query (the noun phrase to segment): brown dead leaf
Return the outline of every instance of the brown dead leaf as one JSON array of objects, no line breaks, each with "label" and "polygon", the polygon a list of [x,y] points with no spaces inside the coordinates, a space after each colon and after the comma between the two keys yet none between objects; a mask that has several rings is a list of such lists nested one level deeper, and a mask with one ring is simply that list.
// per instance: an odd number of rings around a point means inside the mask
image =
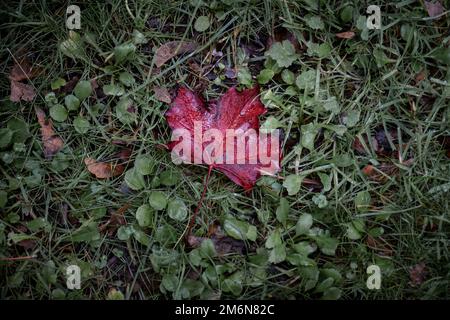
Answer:
[{"label": "brown dead leaf", "polygon": [[172,41],[166,43],[162,45],[156,50],[155,57],[155,65],[159,68],[172,58],[178,55],[190,52],[192,52],[197,48],[197,44],[193,42],[181,41]]},{"label": "brown dead leaf", "polygon": [[124,163],[128,162],[130,157],[131,157],[132,151],[130,148],[123,148],[112,157],[119,160],[123,163]]},{"label": "brown dead leaf", "polygon": [[124,215],[127,210],[129,209],[130,205],[131,204],[127,203],[115,211],[112,212],[110,217],[107,222],[100,226],[99,227],[99,231],[102,232],[106,230],[108,235],[111,236],[115,233],[120,226],[126,224],[126,220]]},{"label": "brown dead leaf", "polygon": [[337,33],[336,36],[337,38],[346,39],[352,39],[355,35],[355,33],[351,31],[349,31],[345,32]]},{"label": "brown dead leaf", "polygon": [[104,162],[99,162],[92,158],[84,158],[84,162],[87,167],[88,171],[93,174],[99,179],[104,179],[114,177],[119,175],[123,173],[124,169],[124,166],[119,164],[120,165],[113,165],[112,163]]},{"label": "brown dead leaf", "polygon": [[427,1],[425,0],[424,3],[427,10],[428,14],[430,17],[434,17],[438,16],[444,12],[445,12],[445,8],[443,6],[440,1]]},{"label": "brown dead leaf", "polygon": [[415,81],[416,85],[418,84],[426,78],[426,74],[424,70],[422,70],[422,71],[418,73],[415,77]]},{"label": "brown dead leaf", "polygon": [[33,67],[27,58],[26,56],[15,63],[13,67],[10,72],[9,79],[12,81],[21,81],[30,79],[35,77],[42,71],[40,70],[42,69]]},{"label": "brown dead leaf", "polygon": [[172,99],[169,92],[167,88],[163,87],[155,86],[153,89],[155,94],[155,98],[160,101],[165,103],[170,104],[172,101]]},{"label": "brown dead leaf", "polygon": [[41,127],[41,132],[42,140],[44,148],[44,154],[45,158],[49,159],[60,150],[62,149],[63,145],[63,141],[55,132],[53,128],[52,122],[51,118],[47,120],[44,111],[36,107],[36,114],[38,122]]},{"label": "brown dead leaf", "polygon": [[424,262],[420,262],[411,268],[409,272],[410,277],[411,281],[411,285],[415,287],[421,285],[425,280],[426,275],[427,273],[426,266]]},{"label": "brown dead leaf", "polygon": [[36,95],[36,94],[32,85],[20,82],[20,81],[27,80],[33,78],[39,74],[41,68],[34,68],[29,61],[25,55],[20,60],[16,60],[14,65],[10,72],[9,76],[11,88],[10,100],[13,102],[28,101],[32,101]]},{"label": "brown dead leaf", "polygon": [[265,46],[261,43],[261,39],[258,38],[246,44],[241,45],[248,55],[258,55],[263,53],[266,48],[270,48],[275,42],[281,42],[287,39],[294,47],[296,52],[302,52],[302,44],[298,40],[296,35],[283,27],[278,27],[273,30],[273,34],[266,40]]},{"label": "brown dead leaf", "polygon": [[11,89],[10,100],[13,102],[20,102],[21,100],[26,101],[32,101],[36,95],[36,94],[32,85],[26,84],[13,80],[11,80]]},{"label": "brown dead leaf", "polygon": [[392,164],[384,163],[383,163],[375,169],[374,165],[369,165],[365,166],[362,170],[363,174],[364,174],[370,178],[371,180],[379,182],[383,182],[387,181],[388,177],[396,177],[399,172],[399,168]]},{"label": "brown dead leaf", "polygon": [[212,240],[215,248],[218,255],[223,255],[227,254],[232,253],[244,254],[246,250],[245,243],[241,241],[233,239],[227,236],[223,233],[219,224],[214,222],[209,228],[208,237],[199,237],[191,235],[187,237],[187,241],[189,245],[193,248],[197,248],[201,246],[202,242],[208,239]]}]

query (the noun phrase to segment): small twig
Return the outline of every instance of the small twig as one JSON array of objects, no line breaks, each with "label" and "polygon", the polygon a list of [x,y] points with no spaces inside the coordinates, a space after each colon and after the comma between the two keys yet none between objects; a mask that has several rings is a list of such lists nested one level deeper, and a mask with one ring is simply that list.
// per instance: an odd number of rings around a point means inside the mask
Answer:
[{"label": "small twig", "polygon": [[185,240],[187,241],[191,234],[194,223],[195,225],[195,220],[201,207],[204,198],[206,193],[207,187],[211,173],[212,170],[214,166],[210,164],[207,175],[205,179],[203,191],[201,195],[200,199],[194,212],[190,220],[187,230],[185,234]]},{"label": "small twig", "polygon": [[0,261],[19,261],[35,259],[37,257],[33,255],[34,256],[24,256],[14,257],[10,257],[0,258]]}]

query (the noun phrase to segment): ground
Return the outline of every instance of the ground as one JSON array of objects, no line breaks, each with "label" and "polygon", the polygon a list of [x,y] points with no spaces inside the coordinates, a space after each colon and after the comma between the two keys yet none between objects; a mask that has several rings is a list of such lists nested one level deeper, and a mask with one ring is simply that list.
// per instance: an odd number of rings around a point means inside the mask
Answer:
[{"label": "ground", "polygon": [[[1,7],[0,152],[0,297],[4,299],[376,299],[422,299],[449,298],[450,276],[449,243],[450,137],[450,34],[449,1],[430,7],[428,1],[377,2],[381,10],[381,29],[367,29],[367,1],[266,0],[168,1],[80,1],[81,27],[68,32],[65,1],[9,1]],[[172,134],[164,115],[181,85],[210,101],[221,97],[231,86],[243,91],[258,84],[266,113],[259,118],[264,127],[282,129],[282,168],[276,175],[261,177],[249,192],[213,169],[188,242],[184,237],[201,196],[208,167],[201,165],[175,165],[166,146]],[[68,265],[79,266],[81,274],[80,290],[66,286]],[[369,288],[376,283],[378,266],[381,281],[379,290]]]}]

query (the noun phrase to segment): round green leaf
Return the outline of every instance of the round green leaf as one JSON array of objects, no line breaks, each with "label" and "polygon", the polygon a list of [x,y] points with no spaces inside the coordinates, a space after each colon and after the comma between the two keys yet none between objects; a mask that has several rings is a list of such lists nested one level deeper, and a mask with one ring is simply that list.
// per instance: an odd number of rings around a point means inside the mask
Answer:
[{"label": "round green leaf", "polygon": [[207,30],[209,28],[210,24],[209,18],[206,16],[201,16],[197,18],[194,25],[194,29],[198,32],[203,32]]},{"label": "round green leaf", "polygon": [[280,201],[280,203],[277,209],[276,210],[276,217],[279,222],[283,224],[285,224],[289,213],[290,207],[288,200],[285,198],[281,198]]},{"label": "round green leaf", "polygon": [[295,83],[299,89],[304,89],[313,90],[315,87],[316,72],[313,70],[309,70],[301,73],[297,78]]},{"label": "round green leaf", "polygon": [[0,190],[0,208],[4,208],[7,202],[8,198],[7,192],[6,192],[2,190]]},{"label": "round green leaf", "polygon": [[167,205],[167,198],[166,194],[160,191],[155,191],[150,194],[149,201],[150,206],[156,210],[164,210]]},{"label": "round green leaf", "polygon": [[177,184],[179,179],[179,175],[176,171],[172,170],[165,170],[167,171],[163,171],[160,175],[160,183],[166,186],[173,186]]},{"label": "round green leaf", "polygon": [[273,70],[269,69],[263,69],[257,77],[257,80],[259,84],[265,84],[269,82],[273,77],[275,74]]},{"label": "round green leaf", "polygon": [[50,108],[50,114],[51,118],[55,120],[55,121],[62,122],[66,120],[68,116],[68,112],[64,106],[60,104],[56,104]]},{"label": "round green leaf", "polygon": [[296,235],[300,235],[307,234],[313,223],[313,219],[311,214],[302,214],[297,222],[296,227]]},{"label": "round green leaf", "polygon": [[60,88],[66,84],[66,80],[62,78],[59,78],[57,79],[51,83],[51,88],[52,90],[56,90]]},{"label": "round green leaf", "polygon": [[318,207],[322,209],[323,208],[327,207],[328,203],[326,196],[322,194],[318,195],[313,196],[312,200]]},{"label": "round green leaf", "polygon": [[114,53],[115,59],[117,63],[120,63],[128,59],[131,55],[131,54],[135,52],[136,48],[136,46],[132,43],[125,43],[114,48]]},{"label": "round green leaf", "polygon": [[136,218],[140,227],[146,227],[150,225],[152,221],[153,215],[153,210],[149,205],[145,204],[139,207],[136,212]]},{"label": "round green leaf", "polygon": [[103,87],[103,93],[104,91],[105,95],[118,96],[122,96],[125,92],[124,88],[120,85],[114,84],[109,84],[104,86]]},{"label": "round green leaf", "polygon": [[30,135],[28,124],[22,119],[20,118],[13,118],[8,121],[7,126],[13,133],[12,142],[17,143],[24,143],[25,141]]},{"label": "round green leaf", "polygon": [[128,170],[125,174],[125,181],[130,188],[134,190],[140,190],[144,188],[145,186],[145,181],[143,176],[134,168]]},{"label": "round green leaf", "polygon": [[83,80],[78,82],[74,89],[75,96],[81,101],[88,97],[89,97],[92,92],[92,87],[90,81]]},{"label": "round green leaf", "polygon": [[282,79],[285,83],[290,85],[294,84],[295,80],[295,76],[293,72],[287,69],[284,69],[281,74]]},{"label": "round green leaf", "polygon": [[74,127],[75,129],[78,133],[82,134],[86,133],[89,129],[90,128],[90,124],[88,120],[82,117],[76,117],[73,122]]},{"label": "round green leaf", "polygon": [[187,208],[185,204],[182,200],[178,199],[174,200],[171,200],[168,204],[167,212],[168,212],[169,217],[170,217],[175,220],[182,221],[187,217]]},{"label": "round green leaf", "polygon": [[0,148],[4,148],[9,145],[11,141],[13,136],[13,132],[8,128],[1,128],[0,131]]},{"label": "round green leaf", "polygon": [[146,155],[140,155],[136,158],[135,163],[135,167],[138,172],[143,175],[148,175],[152,173],[153,171],[153,163],[152,158]]},{"label": "round green leaf", "polygon": [[80,104],[80,100],[74,95],[67,95],[65,98],[65,105],[69,111],[75,111],[79,108]]},{"label": "round green leaf", "polygon": [[129,124],[136,121],[137,120],[137,116],[136,111],[133,106],[133,102],[131,99],[127,98],[121,98],[117,104],[116,107],[116,115],[119,120],[120,121],[124,124]]},{"label": "round green leaf", "polygon": [[341,10],[340,15],[341,20],[346,23],[350,21],[352,21],[351,20],[353,16],[353,8],[350,6],[346,6]]},{"label": "round green leaf", "polygon": [[283,185],[287,190],[289,195],[294,195],[298,193],[301,187],[301,182],[302,184],[303,177],[295,174],[291,174],[284,179]]},{"label": "round green leaf", "polygon": [[355,205],[357,210],[361,212],[367,212],[371,203],[371,196],[369,192],[367,191],[360,191],[362,192],[358,192],[355,198]]},{"label": "round green leaf", "polygon": [[135,82],[135,80],[131,74],[127,72],[121,72],[119,75],[119,79],[121,83],[128,87],[132,86]]}]

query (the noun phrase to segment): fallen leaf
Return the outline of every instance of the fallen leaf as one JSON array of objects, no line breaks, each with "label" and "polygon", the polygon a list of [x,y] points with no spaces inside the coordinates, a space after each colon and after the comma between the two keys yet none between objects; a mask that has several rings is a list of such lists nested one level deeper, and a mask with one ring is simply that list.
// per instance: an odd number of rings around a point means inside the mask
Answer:
[{"label": "fallen leaf", "polygon": [[364,174],[370,178],[371,180],[379,182],[383,182],[387,181],[388,177],[395,177],[399,173],[399,169],[395,166],[396,165],[383,163],[375,169],[374,165],[369,165],[365,166],[362,170],[363,174]]},{"label": "fallen leaf", "polygon": [[424,262],[420,262],[411,268],[409,272],[410,277],[411,281],[411,285],[415,287],[416,286],[420,286],[424,281],[427,273],[426,268],[426,266]]},{"label": "fallen leaf", "polygon": [[172,101],[172,99],[169,92],[167,88],[155,86],[153,89],[153,90],[155,94],[155,98],[160,101],[165,103],[170,104]]},{"label": "fallen leaf", "polygon": [[36,107],[36,114],[39,124],[41,128],[41,132],[42,140],[44,148],[44,155],[46,159],[50,158],[60,150],[62,149],[63,145],[63,141],[55,132],[53,128],[52,122],[51,118],[47,120],[44,111]]},{"label": "fallen leaf", "polygon": [[219,224],[213,223],[209,228],[208,237],[199,237],[190,235],[187,239],[188,244],[193,248],[197,248],[201,246],[202,242],[208,239],[211,239],[214,245],[216,251],[218,255],[223,255],[231,253],[244,254],[246,250],[245,242],[238,240],[229,237],[224,234]]},{"label": "fallen leaf", "polygon": [[351,31],[349,31],[345,32],[337,33],[336,36],[337,38],[346,39],[352,39],[355,35],[355,33]]},{"label": "fallen leaf", "polygon": [[424,70],[422,70],[422,71],[418,73],[415,77],[415,81],[416,85],[418,84],[426,78],[426,74]]},{"label": "fallen leaf", "polygon": [[112,163],[104,162],[99,162],[92,158],[84,158],[84,162],[87,167],[88,171],[93,174],[99,179],[104,179],[114,177],[119,175],[123,173],[124,169],[124,165],[113,165]]},{"label": "fallen leaf", "polygon": [[197,44],[193,42],[181,41],[172,41],[166,43],[162,45],[156,50],[155,57],[155,64],[158,68],[165,64],[169,60],[178,55],[190,52],[192,52],[197,48]]},{"label": "fallen leaf", "polygon": [[9,79],[12,81],[21,81],[30,79],[35,77],[40,73],[41,69],[39,68],[34,68],[26,57],[24,57],[15,63],[9,74]]},{"label": "fallen leaf", "polygon": [[270,48],[274,42],[281,42],[287,40],[292,43],[294,47],[296,52],[301,52],[302,46],[298,40],[295,34],[289,31],[283,27],[278,27],[273,31],[273,35],[267,39],[265,46],[260,43],[259,38],[249,43],[242,45],[243,49],[250,55],[257,55],[265,51],[265,47]]},{"label": "fallen leaf", "polygon": [[[226,135],[226,130],[231,129],[244,129],[242,130],[254,129],[259,139],[259,121],[258,116],[263,114],[267,111],[264,106],[258,98],[259,88],[256,87],[239,92],[233,87],[224,94],[219,101],[212,101],[207,108],[201,99],[196,94],[183,87],[179,89],[177,96],[165,114],[167,120],[169,125],[172,130],[181,129],[187,129],[191,134],[192,141],[194,141],[194,122],[201,122],[203,132],[212,129],[216,129],[221,132],[224,138]],[[210,165],[210,169],[215,168],[222,172],[234,182],[247,190],[252,188],[261,173],[274,174],[279,171],[279,161],[274,163],[273,159],[270,165],[263,166],[258,159],[256,164],[249,164],[248,160],[249,150],[246,150],[245,155],[246,159],[245,164],[220,164],[214,163]],[[169,149],[174,148],[179,141],[175,141],[169,144]],[[205,144],[203,144],[201,149],[205,149]],[[225,153],[220,156],[225,159]],[[269,143],[267,149],[271,148]],[[234,156],[236,160],[236,149]],[[226,147],[221,148],[225,151]]]},{"label": "fallen leaf", "polygon": [[130,208],[130,204],[128,203],[127,203],[115,211],[112,212],[110,217],[107,222],[106,221],[103,225],[99,226],[99,232],[104,232],[107,228],[107,233],[110,237],[111,236],[115,233],[120,226],[126,224],[126,220],[124,215],[126,211]]},{"label": "fallen leaf", "polygon": [[430,17],[434,17],[438,16],[444,12],[445,12],[445,8],[443,6],[440,1],[424,1],[425,6]]},{"label": "fallen leaf", "polygon": [[19,61],[15,60],[15,64],[11,70],[9,76],[11,88],[10,100],[13,102],[26,101],[32,101],[36,95],[36,94],[32,85],[20,82],[24,80],[28,80],[36,76],[40,72],[40,68],[34,68],[29,61],[25,55],[24,58],[20,59]]},{"label": "fallen leaf", "polygon": [[68,80],[65,85],[57,90],[58,93],[72,93],[75,87],[79,80],[79,78],[78,76],[74,76]]},{"label": "fallen leaf", "polygon": [[10,100],[13,102],[18,102],[22,100],[25,101],[32,101],[36,95],[36,94],[32,85],[26,84],[13,80],[11,80],[11,91]]},{"label": "fallen leaf", "polygon": [[124,163],[128,162],[130,157],[132,153],[132,150],[128,148],[123,148],[113,156],[113,158],[118,159],[123,163]]}]

